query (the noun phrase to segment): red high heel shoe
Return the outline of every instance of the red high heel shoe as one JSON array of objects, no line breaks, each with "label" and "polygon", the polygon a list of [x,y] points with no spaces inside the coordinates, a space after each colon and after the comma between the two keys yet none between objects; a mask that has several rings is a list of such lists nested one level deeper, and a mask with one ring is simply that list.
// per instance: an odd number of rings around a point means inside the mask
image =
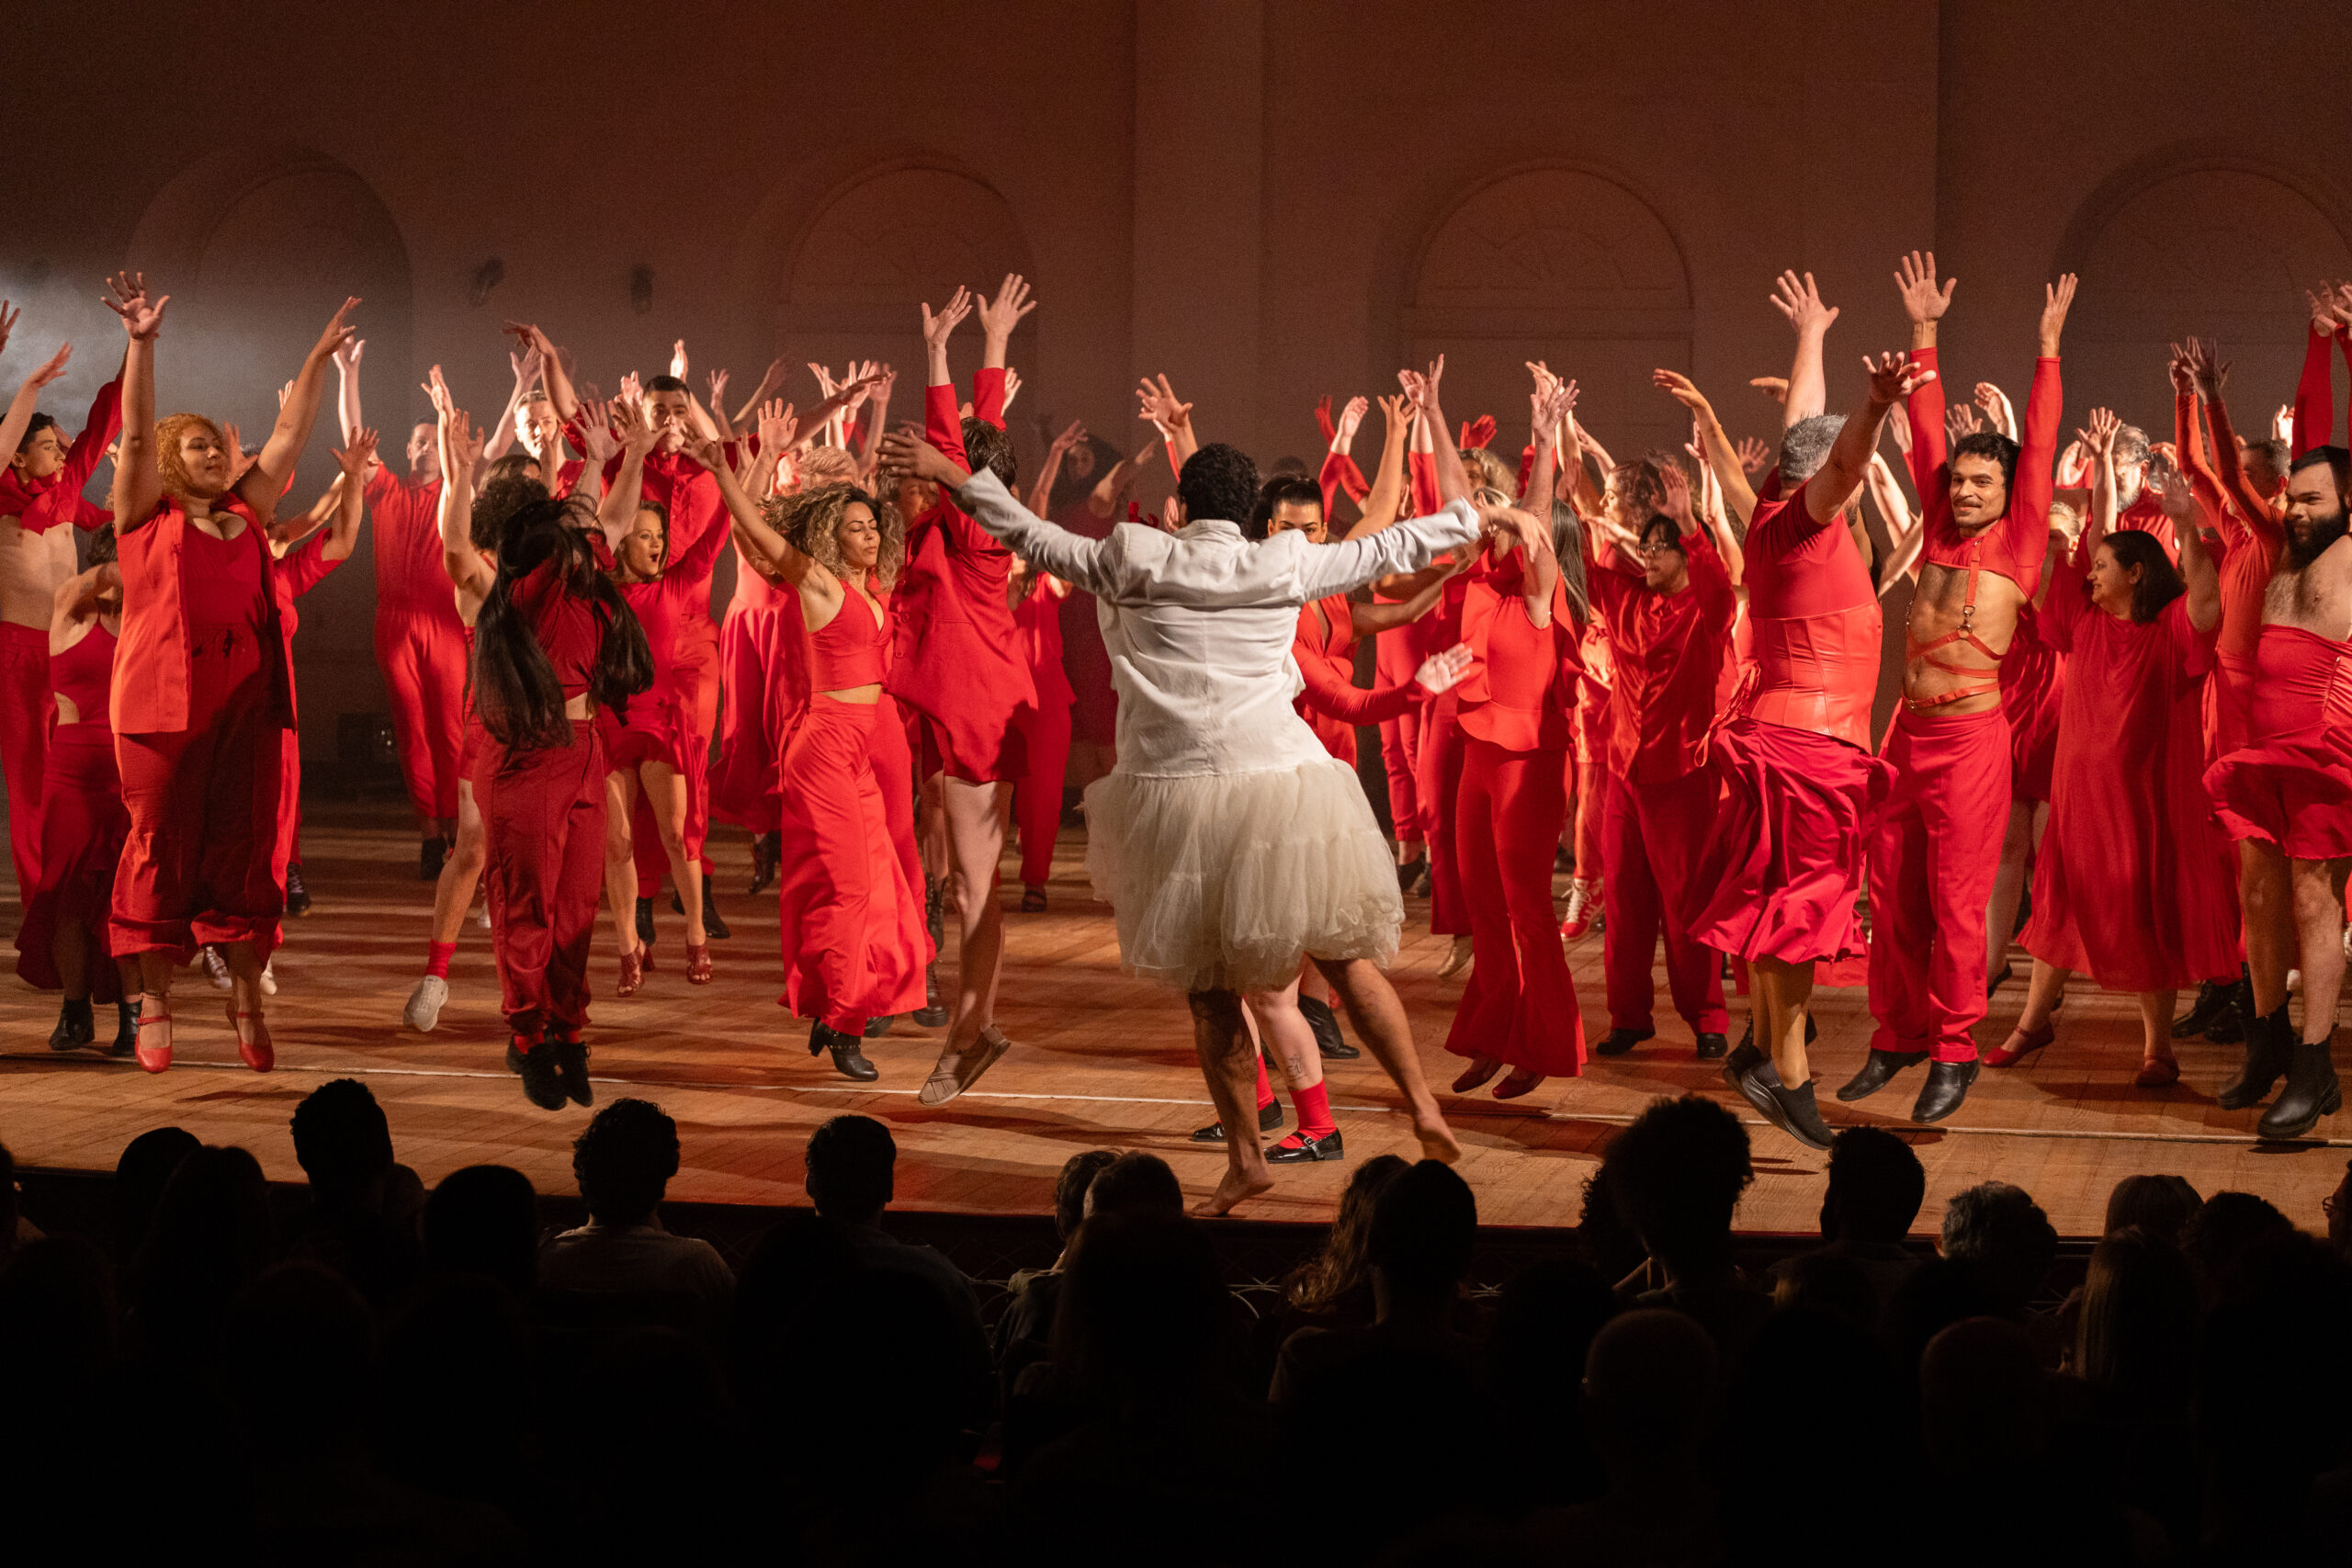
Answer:
[{"label": "red high heel shoe", "polygon": [[617,995],[623,998],[633,996],[640,988],[643,982],[643,955],[640,950],[621,953]]},{"label": "red high heel shoe", "polygon": [[[274,1049],[266,1021],[261,1013],[237,1010],[232,1001],[227,1010],[229,1020],[237,1037],[240,1058],[253,1070],[263,1073],[270,1072],[275,1066]],[[249,1038],[243,1021],[252,1021],[253,1032]]]},{"label": "red high heel shoe", "polygon": [[[152,1074],[162,1073],[171,1066],[173,1048],[173,1017],[167,1013],[158,1014],[143,1004],[140,1015],[135,1021],[134,1056],[141,1069]],[[160,1043],[151,1038],[151,1030],[160,1036]]]},{"label": "red high heel shoe", "polygon": [[2047,1021],[2040,1030],[2030,1032],[2014,1028],[2008,1040],[2001,1046],[1986,1053],[1983,1059],[1984,1066],[1998,1068],[2012,1066],[2027,1056],[2043,1049],[2054,1041],[2054,1022]]},{"label": "red high heel shoe", "polygon": [[713,966],[708,943],[700,944],[688,943],[686,947],[687,962],[686,977],[691,985],[702,986],[711,984],[713,976]]}]

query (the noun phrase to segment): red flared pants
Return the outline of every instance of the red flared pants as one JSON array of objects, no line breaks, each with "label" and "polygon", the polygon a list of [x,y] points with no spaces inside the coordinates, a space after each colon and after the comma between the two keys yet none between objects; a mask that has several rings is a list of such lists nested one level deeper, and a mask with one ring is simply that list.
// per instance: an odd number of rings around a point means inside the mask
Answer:
[{"label": "red flared pants", "polygon": [[1477,954],[1444,1048],[1454,1055],[1492,1058],[1530,1074],[1557,1076],[1580,1074],[1585,1055],[1584,1035],[1575,987],[1564,953],[1552,899],[1553,855],[1567,818],[1565,758],[1561,750],[1512,751],[1465,735],[1453,843]]},{"label": "red flared pants", "polygon": [[[1459,795],[1464,767],[1464,744],[1455,695],[1450,692],[1427,705],[1419,739],[1415,787],[1425,840],[1433,850],[1430,859],[1431,894],[1430,929],[1435,934],[1458,935],[1475,931],[1471,912],[1464,905],[1466,887],[1456,851]],[[1565,780],[1565,762],[1557,752],[1548,754],[1559,764]]]},{"label": "red flared pants", "polygon": [[10,844],[21,903],[28,903],[40,882],[42,794],[48,738],[54,708],[51,680],[48,630],[0,622],[0,776],[4,776],[7,799]]},{"label": "red flared pants", "polygon": [[1015,784],[1013,811],[1021,849],[1020,881],[1025,886],[1044,886],[1050,877],[1063,801],[1064,784],[1072,736],[1071,705],[1058,702],[1017,711],[1014,726],[1022,732],[1026,757],[1026,771]]},{"label": "red flared pants", "polygon": [[1638,784],[1607,773],[1600,837],[1606,861],[1604,958],[1607,997],[1611,1028],[1642,1032],[1653,1029],[1653,959],[1661,934],[1665,942],[1669,989],[1676,1010],[1696,1033],[1726,1031],[1720,953],[1692,939],[1685,916],[1687,893],[1694,864],[1713,822],[1718,789],[1714,773],[1703,767],[1677,780]]},{"label": "red flared pants", "polygon": [[379,608],[375,626],[376,653],[385,679],[401,773],[413,809],[419,817],[453,820],[458,814],[457,792],[462,739],[467,650],[463,629],[448,617],[426,612]]},{"label": "red flared pants", "polygon": [[593,721],[573,722],[571,744],[515,751],[492,742],[485,764],[489,784],[483,807],[487,853],[483,880],[495,929],[494,947],[504,1015],[511,1032],[528,1046],[547,1036],[574,1038],[588,1018],[588,964],[602,882],[606,812],[605,750]]}]

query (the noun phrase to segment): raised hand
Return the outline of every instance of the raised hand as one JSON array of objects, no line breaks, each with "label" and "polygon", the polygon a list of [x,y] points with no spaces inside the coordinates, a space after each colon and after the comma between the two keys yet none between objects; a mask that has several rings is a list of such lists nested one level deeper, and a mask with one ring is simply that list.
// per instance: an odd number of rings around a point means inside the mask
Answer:
[{"label": "raised hand", "polygon": [[2191,395],[2196,391],[2196,383],[2187,353],[2180,344],[2170,344],[2167,367],[2169,379],[2177,397]]},{"label": "raised hand", "polygon": [[1004,393],[999,413],[1010,409],[1023,384],[1016,369],[1007,367],[1004,372]]},{"label": "raised hand", "polygon": [[1055,436],[1051,444],[1051,453],[1057,457],[1065,455],[1077,445],[1085,439],[1086,434],[1082,421],[1074,420]]},{"label": "raised hand", "polygon": [[1484,448],[1490,446],[1498,429],[1491,415],[1483,414],[1464,427],[1460,445],[1466,447]]},{"label": "raised hand", "polygon": [[1744,473],[1752,477],[1760,473],[1770,465],[1772,458],[1771,450],[1759,440],[1753,437],[1742,437],[1736,445],[1735,453]]},{"label": "raised hand", "polygon": [[581,400],[582,414],[580,427],[588,460],[600,464],[618,454],[620,447],[611,427],[615,403],[598,401],[593,398],[583,397]]},{"label": "raised hand", "polygon": [[363,483],[369,465],[375,461],[379,444],[379,433],[373,429],[362,429],[355,434],[345,449],[331,449],[347,481],[353,484]]},{"label": "raised hand", "polygon": [[623,456],[641,456],[651,451],[661,439],[663,430],[654,423],[651,411],[644,402],[632,399],[623,399],[615,403],[614,412],[617,419],[617,435]]},{"label": "raised hand", "polygon": [[1653,372],[1653,385],[1665,391],[1702,422],[1712,422],[1713,417],[1711,404],[1691,380],[1680,373],[1659,367]]},{"label": "raised hand", "polygon": [[1414,408],[1409,397],[1400,394],[1395,397],[1382,396],[1377,400],[1387,428],[1391,431],[1399,431],[1408,424],[1414,416]]},{"label": "raised hand", "polygon": [[1551,387],[1558,384],[1561,378],[1550,370],[1546,362],[1539,361],[1522,362],[1535,382],[1537,394],[1540,395]]},{"label": "raised hand", "polygon": [[1776,404],[1784,406],[1787,400],[1789,387],[1788,378],[1778,377],[1751,378],[1748,384],[1761,392]]},{"label": "raised hand", "polygon": [[334,361],[341,369],[347,371],[357,367],[363,357],[366,340],[355,336],[339,347],[334,353]]},{"label": "raised hand", "polygon": [[678,450],[707,470],[717,472],[723,467],[725,460],[724,446],[719,441],[701,436],[698,432],[689,432],[681,441]]},{"label": "raised hand", "polygon": [[711,370],[707,376],[707,384],[709,390],[708,406],[714,413],[719,413],[725,392],[729,381],[729,372],[723,368]]},{"label": "raised hand", "polygon": [[977,308],[980,325],[987,337],[1001,344],[1008,339],[1021,319],[1035,308],[1035,301],[1030,298],[1029,286],[1021,275],[1007,273],[995,298],[979,303]]},{"label": "raised hand", "polygon": [[142,272],[121,272],[107,280],[113,297],[102,297],[102,302],[123,321],[128,337],[132,341],[150,342],[155,338],[170,297],[166,295],[150,301]]},{"label": "raised hand", "polygon": [[[36,368],[26,378],[25,386],[37,389],[44,387],[57,380],[63,375],[73,352],[71,344],[62,344],[51,358]],[[0,331],[0,346],[5,344],[5,331]]]},{"label": "raised hand", "polygon": [[1824,305],[1811,273],[1801,275],[1790,269],[1778,276],[1770,301],[1800,335],[1825,333],[1840,313],[1839,309]]},{"label": "raised hand", "polygon": [[356,337],[356,329],[348,323],[347,319],[362,301],[356,297],[348,297],[330,320],[312,351],[313,357],[322,358],[333,357]]},{"label": "raised hand", "polygon": [[2055,487],[2062,490],[2082,488],[2087,484],[2090,457],[2084,441],[2078,436],[2063,450],[2056,462],[2054,472]]},{"label": "raised hand", "polygon": [[1562,382],[1555,379],[1547,393],[1539,392],[1532,398],[1532,426],[1536,444],[1541,446],[1554,440],[1560,426],[1567,418],[1577,400],[1577,384],[1572,381]]},{"label": "raised hand", "polygon": [[1692,511],[1689,481],[1679,464],[1668,463],[1660,466],[1661,512],[1675,523],[1679,534],[1687,536],[1696,532],[1697,523]]},{"label": "raised hand", "polygon": [[1885,425],[1899,452],[1907,457],[1912,452],[1912,434],[1907,417],[1890,419]]},{"label": "raised hand", "polygon": [[1939,288],[1934,253],[1915,251],[1900,260],[1894,276],[1908,319],[1917,325],[1938,321],[1948,310],[1957,278],[1945,279]]},{"label": "raised hand", "polygon": [[2190,483],[2177,465],[2160,452],[2153,455],[2143,473],[2143,485],[2155,493],[2162,512],[2177,524],[2188,523],[2196,509]]},{"label": "raised hand", "polygon": [[688,356],[685,343],[682,338],[674,341],[668,373],[673,377],[683,380],[688,373]]},{"label": "raised hand", "polygon": [[1173,391],[1166,375],[1162,373],[1156,378],[1145,378],[1138,386],[1139,417],[1152,422],[1164,435],[1171,436],[1174,433],[1189,428],[1193,404],[1181,400]]},{"label": "raised hand", "polygon": [[2191,337],[2181,349],[2181,359],[2200,396],[2208,402],[2217,401],[2221,397],[2230,368],[2229,363],[2218,362],[2218,340],[2201,340]]},{"label": "raised hand", "polygon": [[256,458],[246,456],[238,425],[223,421],[221,427],[223,446],[230,464],[232,487],[252,467]]},{"label": "raised hand", "polygon": [[1351,444],[1365,415],[1369,411],[1370,405],[1366,398],[1360,395],[1350,399],[1340,413],[1337,423],[1336,443],[1343,448]]},{"label": "raised hand", "polygon": [[2323,280],[2316,290],[2306,290],[2312,333],[2323,336],[2333,335],[2338,329],[2339,323],[2333,308],[2336,286],[2332,281]]},{"label": "raised hand", "polygon": [[1948,440],[1953,443],[1985,428],[1974,409],[1967,405],[1952,405],[1947,409],[1946,419]]},{"label": "raised hand", "polygon": [[1871,398],[1874,402],[1891,405],[1902,401],[1914,389],[1936,378],[1936,372],[1913,363],[1902,355],[1884,353],[1873,358],[1866,354],[1861,359],[1870,380]]},{"label": "raised hand", "polygon": [[968,290],[959,286],[944,306],[935,315],[927,302],[922,305],[922,333],[927,347],[935,353],[943,353],[952,333],[973,310],[973,301]]},{"label": "raised hand", "polygon": [[2062,276],[2055,285],[2045,285],[2045,303],[2039,324],[2041,353],[2044,357],[2054,357],[2057,354],[2063,330],[2076,293],[2077,276],[2072,273]]},{"label": "raised hand", "polygon": [[2293,411],[2290,404],[2281,403],[2274,412],[2271,422],[2273,438],[2291,442],[2293,434]]},{"label": "raised hand", "polygon": [[798,431],[793,406],[779,400],[773,400],[763,405],[758,412],[757,432],[762,450],[782,453],[789,450],[796,442]]},{"label": "raised hand", "polygon": [[452,405],[452,398],[443,376],[442,368],[437,363],[429,367],[426,382],[421,384],[428,398],[431,406],[437,412],[444,412]]},{"label": "raised hand", "polygon": [[2078,437],[2088,456],[2095,460],[2108,456],[2122,422],[2112,411],[2103,408],[2095,408],[2088,414],[2086,426],[2078,431]]},{"label": "raised hand", "polygon": [[884,435],[880,446],[879,472],[893,480],[905,477],[929,479],[951,490],[963,484],[967,476],[944,455],[919,435],[896,432]]},{"label": "raised hand", "polygon": [[8,309],[9,301],[0,298],[0,352],[4,352],[17,322],[21,317],[21,308],[12,311]]}]

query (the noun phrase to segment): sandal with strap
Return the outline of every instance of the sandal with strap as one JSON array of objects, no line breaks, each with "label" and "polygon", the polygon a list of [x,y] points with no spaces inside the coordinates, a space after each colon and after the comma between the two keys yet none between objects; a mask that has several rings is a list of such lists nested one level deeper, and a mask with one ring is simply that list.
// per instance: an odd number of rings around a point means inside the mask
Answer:
[{"label": "sandal with strap", "polygon": [[[161,1073],[171,1067],[173,1049],[173,1016],[167,1013],[158,1013],[147,1007],[142,996],[141,1008],[135,1024],[134,1055],[140,1066],[149,1074]],[[151,1037],[151,1031],[154,1031],[159,1038]]]},{"label": "sandal with strap", "polygon": [[[274,1048],[264,1015],[257,1011],[240,1011],[232,1003],[227,1010],[229,1020],[237,1037],[240,1058],[254,1071],[264,1073],[273,1070],[275,1063]],[[249,1039],[242,1021],[252,1021],[253,1032]]]},{"label": "sandal with strap", "polygon": [[714,970],[708,942],[701,944],[686,943],[687,966],[686,978],[691,985],[704,986],[712,983]]},{"label": "sandal with strap", "polygon": [[616,994],[623,998],[633,996],[640,988],[643,982],[643,956],[641,951],[633,951],[620,954],[619,979]]},{"label": "sandal with strap", "polygon": [[2028,1056],[2043,1049],[2054,1041],[2054,1022],[2046,1021],[2042,1027],[2032,1032],[2015,1027],[2007,1042],[1984,1055],[1984,1063],[1987,1067],[2003,1068],[2014,1066]]}]

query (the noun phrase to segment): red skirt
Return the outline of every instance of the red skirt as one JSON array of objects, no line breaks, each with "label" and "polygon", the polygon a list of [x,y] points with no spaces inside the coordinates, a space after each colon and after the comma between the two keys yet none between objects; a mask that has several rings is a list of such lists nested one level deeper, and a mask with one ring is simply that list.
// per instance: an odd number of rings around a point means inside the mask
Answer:
[{"label": "red skirt", "polygon": [[1692,941],[1741,958],[1799,963],[1859,956],[1866,951],[1855,907],[1864,885],[1867,852],[1875,820],[1892,788],[1895,771],[1886,761],[1828,736],[1750,718],[1726,722],[1711,738],[1709,763],[1724,790],[1711,832],[1691,873],[1684,914]]},{"label": "red skirt", "polygon": [[2305,730],[2265,737],[2222,758],[2204,772],[2204,784],[2225,832],[2232,840],[2253,839],[2273,843],[2291,859],[2319,861],[2352,856],[2352,761],[2330,727],[2314,726]]},{"label": "red skirt", "polygon": [[63,986],[54,960],[54,937],[61,919],[75,919],[82,923],[91,998],[101,1003],[119,999],[120,990],[108,942],[108,917],[115,874],[130,829],[110,728],[102,719],[57,726],[51,734],[42,793],[40,881],[26,903],[25,917],[17,936],[18,976],[37,989],[58,990]]}]

